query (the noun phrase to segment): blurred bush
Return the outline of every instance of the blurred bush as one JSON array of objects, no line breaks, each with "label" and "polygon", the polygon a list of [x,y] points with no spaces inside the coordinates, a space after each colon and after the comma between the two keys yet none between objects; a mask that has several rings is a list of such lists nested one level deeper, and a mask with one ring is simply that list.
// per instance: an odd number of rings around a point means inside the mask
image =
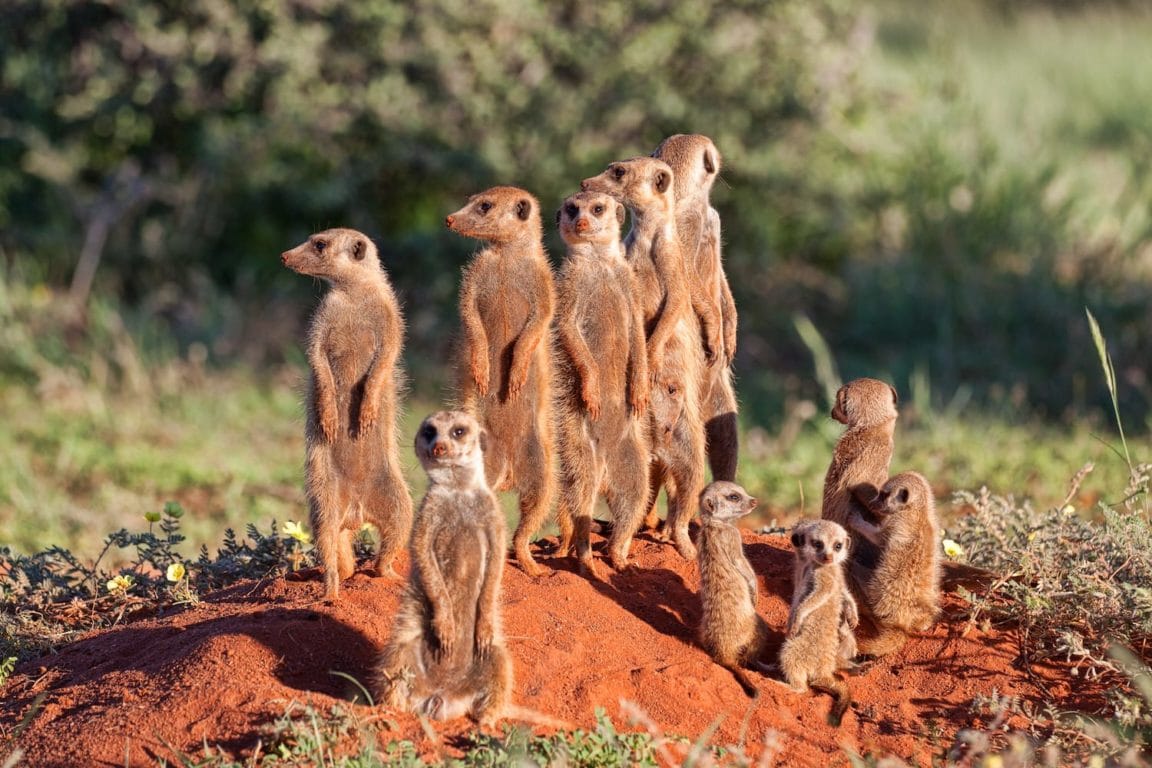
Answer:
[{"label": "blurred bush", "polygon": [[[1090,384],[1095,368],[1081,307],[1089,303],[1109,335],[1138,427],[1147,412],[1149,388],[1140,368],[1151,352],[1148,334],[1152,224],[1128,213],[1146,203],[1150,185],[1137,160],[1148,147],[1141,108],[1107,111],[1109,122],[1066,122],[1066,143],[1032,146],[1030,157],[1016,156],[959,77],[899,79],[891,51],[924,50],[949,36],[900,3],[872,14],[845,0],[560,1],[284,2],[103,3],[92,0],[8,0],[0,14],[0,243],[9,278],[67,288],[78,304],[94,289],[167,321],[180,349],[208,349],[213,360],[276,360],[295,344],[315,287],[282,269],[276,256],[312,231],[341,224],[374,235],[410,317],[409,360],[433,376],[454,328],[458,270],[474,245],[446,233],[441,219],[471,193],[495,183],[519,184],[538,194],[546,212],[611,159],[649,152],[667,133],[700,131],[714,137],[726,161],[714,198],[724,219],[727,265],[741,311],[740,386],[749,416],[762,424],[782,420],[784,400],[817,397],[809,353],[793,327],[793,314],[805,313],[827,339],[845,377],[865,374],[891,377],[903,391],[917,378],[930,381],[941,403],[958,391],[989,404],[1053,415],[1106,403],[1106,392]],[[1122,190],[1101,213],[1123,223],[1109,235],[1087,225],[1099,185],[1067,173],[1092,143],[1121,166]],[[1130,10],[1119,24],[1148,29],[1147,17]],[[983,5],[968,3],[968,18],[982,19]],[[988,29],[1006,26],[995,8]]]}]

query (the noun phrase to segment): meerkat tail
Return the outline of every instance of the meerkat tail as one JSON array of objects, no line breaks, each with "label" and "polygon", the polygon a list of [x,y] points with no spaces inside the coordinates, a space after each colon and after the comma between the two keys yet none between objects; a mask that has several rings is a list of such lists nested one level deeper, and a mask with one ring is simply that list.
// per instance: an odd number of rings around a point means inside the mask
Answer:
[{"label": "meerkat tail", "polygon": [[827,720],[828,724],[834,727],[840,727],[844,715],[851,704],[851,697],[847,685],[841,680],[832,677],[809,681],[812,689],[832,696],[834,700],[832,708],[829,713]]},{"label": "meerkat tail", "polygon": [[533,725],[561,730],[574,730],[577,726],[566,721],[529,708],[509,703],[504,709],[503,718],[522,721]]}]

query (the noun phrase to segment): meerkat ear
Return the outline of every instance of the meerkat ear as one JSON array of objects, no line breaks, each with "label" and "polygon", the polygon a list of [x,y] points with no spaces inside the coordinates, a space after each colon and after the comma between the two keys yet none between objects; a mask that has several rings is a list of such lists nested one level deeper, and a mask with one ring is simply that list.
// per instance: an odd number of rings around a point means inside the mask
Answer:
[{"label": "meerkat ear", "polygon": [[555,214],[555,221],[558,228],[560,226],[562,213],[562,208],[558,208]]},{"label": "meerkat ear", "polygon": [[702,504],[704,508],[710,512],[714,512],[716,507],[715,499],[706,496],[702,500]]},{"label": "meerkat ear", "polygon": [[670,187],[671,177],[667,171],[659,170],[656,174],[654,180],[654,185],[657,191],[657,192],[664,193]]},{"label": "meerkat ear", "polygon": [[615,202],[616,208],[616,217],[618,224],[622,226],[625,220],[625,206],[618,201]]},{"label": "meerkat ear", "polygon": [[899,398],[897,392],[894,387],[890,385],[891,390],[893,399],[893,405],[899,405]]},{"label": "meerkat ear", "polygon": [[488,435],[487,430],[481,429],[479,433],[478,440],[479,445],[482,452],[487,452],[488,448]]},{"label": "meerkat ear", "polygon": [[836,406],[845,413],[847,412],[847,386],[843,386],[838,390],[836,398]]},{"label": "meerkat ear", "polygon": [[366,251],[366,243],[362,240],[358,239],[353,243],[352,253],[355,260],[360,261],[364,259]]},{"label": "meerkat ear", "polygon": [[711,151],[707,149],[704,153],[703,160],[704,168],[708,174],[712,174],[716,173],[716,164]]},{"label": "meerkat ear", "polygon": [[516,205],[516,213],[519,219],[524,221],[528,220],[532,212],[532,206],[531,201],[526,198],[521,198]]}]

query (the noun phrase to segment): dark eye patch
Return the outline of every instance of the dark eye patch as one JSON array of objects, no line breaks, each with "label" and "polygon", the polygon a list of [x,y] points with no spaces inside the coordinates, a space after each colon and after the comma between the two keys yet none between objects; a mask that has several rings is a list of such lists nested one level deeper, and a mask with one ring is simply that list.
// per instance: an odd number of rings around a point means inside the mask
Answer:
[{"label": "dark eye patch", "polygon": [[578,206],[572,203],[570,203],[565,206],[565,211],[567,215],[571,218],[575,218],[579,214],[579,210]]},{"label": "dark eye patch", "polygon": [[483,201],[479,203],[478,208],[481,214],[486,214],[492,209],[493,205],[490,201]]},{"label": "dark eye patch", "polygon": [[320,239],[313,241],[313,246],[317,253],[323,253],[328,244],[327,241]]},{"label": "dark eye patch", "polygon": [[430,441],[435,439],[437,435],[437,430],[435,426],[431,425],[427,425],[421,432],[421,436],[426,440]]},{"label": "dark eye patch", "polygon": [[793,533],[791,536],[791,542],[795,548],[800,548],[804,543],[804,538],[801,534],[797,533]]}]

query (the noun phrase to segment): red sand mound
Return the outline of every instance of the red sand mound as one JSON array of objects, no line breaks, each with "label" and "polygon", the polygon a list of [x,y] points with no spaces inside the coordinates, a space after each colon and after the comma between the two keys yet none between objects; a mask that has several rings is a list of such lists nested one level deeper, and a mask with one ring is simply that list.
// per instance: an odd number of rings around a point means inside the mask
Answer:
[{"label": "red sand mound", "polygon": [[[846,765],[845,748],[858,753],[888,754],[927,765],[959,728],[981,724],[969,711],[973,697],[995,691],[1036,701],[1044,689],[1069,709],[1099,704],[1100,700],[1081,686],[1073,692],[1067,670],[1057,667],[1019,668],[1017,643],[1011,635],[964,630],[959,599],[946,599],[946,615],[931,634],[911,641],[903,651],[849,680],[855,703],[838,730],[824,723],[831,699],[817,694],[798,694],[761,676],[763,694],[754,707],[729,672],[712,663],[694,641],[699,612],[696,564],[681,559],[671,547],[640,537],[634,547],[635,567],[596,583],[573,573],[570,559],[542,560],[557,569],[534,581],[509,564],[503,594],[506,639],[516,663],[516,703],[582,727],[592,727],[595,707],[603,706],[623,730],[620,700],[631,700],[667,733],[696,738],[720,718],[713,744],[736,745],[749,708],[748,738],[753,755],[770,731],[775,731],[788,765]],[[9,733],[32,711],[31,719],[18,741],[33,766],[142,765],[175,758],[172,748],[195,754],[206,740],[240,757],[253,748],[261,727],[283,713],[287,701],[308,701],[323,711],[347,695],[351,684],[329,671],[340,671],[364,681],[387,636],[401,585],[359,573],[345,584],[338,606],[325,605],[320,581],[246,582],[209,596],[194,609],[93,633],[52,655],[20,666],[2,691],[0,733]],[[791,589],[792,550],[783,538],[745,533],[748,555],[760,579],[759,611],[777,632],[784,626]],[[431,753],[437,749],[413,718],[391,717],[400,733]],[[437,725],[442,737],[465,733],[473,726],[463,720]]]}]

